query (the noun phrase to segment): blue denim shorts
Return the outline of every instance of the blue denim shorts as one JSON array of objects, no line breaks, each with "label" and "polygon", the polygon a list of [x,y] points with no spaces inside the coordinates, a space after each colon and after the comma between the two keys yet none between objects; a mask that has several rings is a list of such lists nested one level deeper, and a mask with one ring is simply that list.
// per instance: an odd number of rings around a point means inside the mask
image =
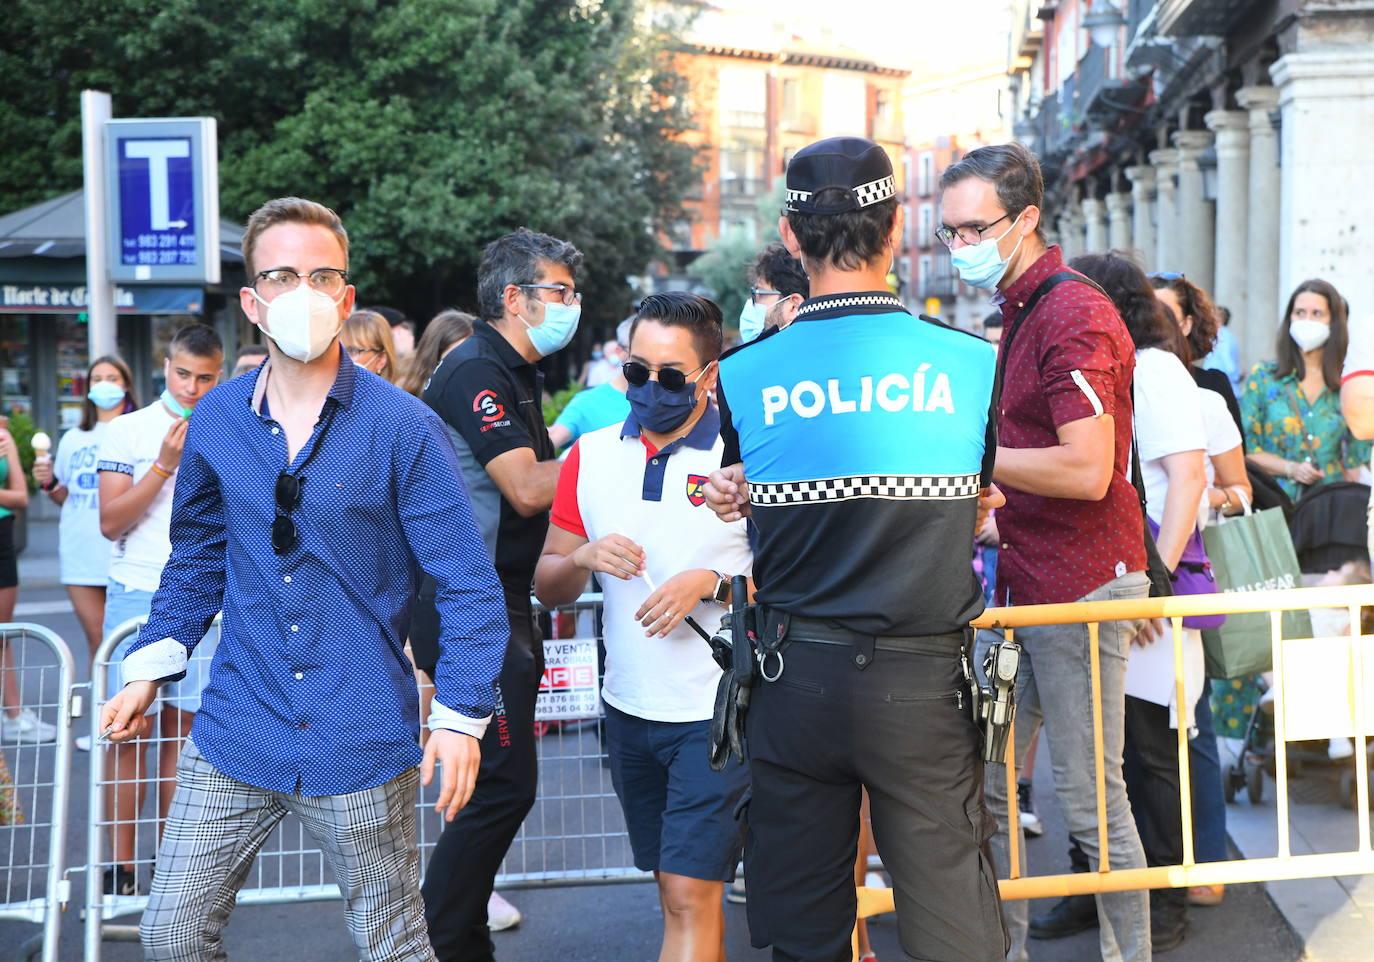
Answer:
[{"label": "blue denim shorts", "polygon": [[[209,678],[210,664],[217,646],[219,635],[218,629],[212,629],[197,647],[187,666],[187,674],[182,680],[163,684],[160,689],[159,697],[150,708],[148,714],[155,714],[163,703],[186,712],[196,712],[200,706],[202,692]],[[151,608],[153,592],[133,588],[111,579],[107,587],[105,611],[102,633],[105,638],[117,627],[132,618],[146,618]],[[120,664],[139,635],[135,631],[122,641],[111,654],[108,678],[107,695],[111,696],[124,687]]]},{"label": "blue denim shorts", "polygon": [[741,854],[745,825],[736,812],[749,786],[748,767],[731,761],[721,773],[709,770],[707,745],[711,721],[665,722],[646,720],[606,705],[606,736],[613,785],[623,808],[636,867],[642,871],[661,871],[696,879],[715,881],[732,881]]}]

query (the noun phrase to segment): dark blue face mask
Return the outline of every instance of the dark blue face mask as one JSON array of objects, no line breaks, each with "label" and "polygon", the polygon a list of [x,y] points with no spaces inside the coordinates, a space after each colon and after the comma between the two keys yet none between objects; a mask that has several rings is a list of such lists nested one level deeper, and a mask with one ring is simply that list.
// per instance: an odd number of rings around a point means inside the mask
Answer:
[{"label": "dark blue face mask", "polygon": [[641,427],[655,433],[662,434],[673,431],[685,422],[695,408],[697,399],[695,391],[698,382],[690,382],[679,392],[668,391],[656,380],[651,379],[640,385],[629,385],[626,393],[632,412]]}]

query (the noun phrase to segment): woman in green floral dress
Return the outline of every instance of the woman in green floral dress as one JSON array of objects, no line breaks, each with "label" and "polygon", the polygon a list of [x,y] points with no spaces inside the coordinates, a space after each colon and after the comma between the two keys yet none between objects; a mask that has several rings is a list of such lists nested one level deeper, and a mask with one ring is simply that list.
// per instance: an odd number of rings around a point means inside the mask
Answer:
[{"label": "woman in green floral dress", "polygon": [[1341,480],[1358,480],[1360,469],[1370,461],[1371,442],[1354,439],[1341,414],[1339,399],[1341,370],[1347,345],[1346,301],[1329,282],[1311,279],[1299,285],[1291,297],[1277,335],[1276,360],[1255,365],[1240,401],[1250,463],[1275,477],[1284,490],[1295,500],[1312,485]]},{"label": "woman in green floral dress", "polygon": [[[1345,423],[1339,407],[1340,376],[1348,341],[1346,301],[1329,282],[1309,279],[1298,286],[1291,296],[1277,336],[1276,360],[1257,364],[1248,379],[1240,403],[1244,423],[1248,462],[1275,477],[1282,489],[1295,500],[1310,487],[1329,482],[1359,479],[1360,469],[1370,461],[1371,442],[1356,440]],[[1225,737],[1242,738],[1260,692],[1257,677],[1214,680],[1211,700],[1216,732]]]}]

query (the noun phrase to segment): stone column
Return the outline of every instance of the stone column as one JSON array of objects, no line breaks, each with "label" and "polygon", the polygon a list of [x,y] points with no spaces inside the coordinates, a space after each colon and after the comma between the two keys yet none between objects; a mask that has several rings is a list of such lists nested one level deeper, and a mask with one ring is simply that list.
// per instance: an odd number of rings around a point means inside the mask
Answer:
[{"label": "stone column", "polygon": [[1173,140],[1179,155],[1178,217],[1179,245],[1177,270],[1184,272],[1192,282],[1210,292],[1214,285],[1215,228],[1214,202],[1205,198],[1202,172],[1198,164],[1198,157],[1212,145],[1214,137],[1210,131],[1185,130],[1175,133]]},{"label": "stone column", "polygon": [[1279,273],[1280,175],[1278,164],[1278,138],[1270,116],[1278,102],[1278,89],[1268,86],[1251,86],[1237,92],[1237,102],[1249,113],[1249,146],[1248,213],[1246,255],[1246,313],[1232,324],[1239,346],[1242,368],[1248,371],[1253,364],[1273,357],[1275,336],[1281,310]]},{"label": "stone column", "polygon": [[1112,249],[1124,252],[1130,252],[1133,246],[1131,212],[1131,195],[1127,193],[1113,193],[1106,196],[1106,204],[1108,215],[1108,246]]},{"label": "stone column", "polygon": [[[1299,282],[1316,276],[1333,283],[1350,304],[1352,315],[1358,319],[1374,313],[1374,271],[1370,270],[1370,234],[1374,219],[1374,61],[1366,42],[1285,55],[1270,70],[1277,88],[1281,125],[1279,184],[1279,296],[1284,299]],[[1340,27],[1346,38],[1359,36],[1357,21]]]},{"label": "stone column", "polygon": [[1215,283],[1211,292],[1215,303],[1230,308],[1233,326],[1246,317],[1249,186],[1249,116],[1247,112],[1218,110],[1208,113],[1203,120],[1216,135],[1217,175],[1215,250]]},{"label": "stone column", "polygon": [[1084,252],[1083,241],[1083,226],[1080,212],[1071,200],[1063,212],[1059,215],[1057,227],[1064,260],[1069,260]]},{"label": "stone column", "polygon": [[1147,165],[1139,165],[1126,168],[1125,173],[1132,184],[1131,197],[1133,207],[1131,244],[1142,268],[1152,271],[1155,267],[1156,243],[1155,202],[1156,173],[1154,167]]},{"label": "stone column", "polygon": [[1157,173],[1156,218],[1156,241],[1153,270],[1158,271],[1175,271],[1180,269],[1177,262],[1179,250],[1177,207],[1177,184],[1175,178],[1178,172],[1178,151],[1173,149],[1161,149],[1150,153],[1149,158]]},{"label": "stone column", "polygon": [[1084,199],[1081,206],[1085,229],[1084,252],[1089,253],[1103,253],[1108,249],[1107,240],[1106,206],[1103,200],[1089,197]]}]

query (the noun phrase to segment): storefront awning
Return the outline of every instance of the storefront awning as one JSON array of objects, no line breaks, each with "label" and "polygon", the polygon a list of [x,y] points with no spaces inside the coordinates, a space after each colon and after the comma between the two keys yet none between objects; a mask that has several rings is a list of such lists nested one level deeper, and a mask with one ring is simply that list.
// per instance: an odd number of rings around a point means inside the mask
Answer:
[{"label": "storefront awning", "polygon": [[[86,311],[88,303],[87,288],[83,285],[39,284],[0,284],[0,314],[78,314]],[[117,313],[144,315],[200,315],[204,309],[204,290],[194,287],[150,287],[116,287],[115,305]]]}]

